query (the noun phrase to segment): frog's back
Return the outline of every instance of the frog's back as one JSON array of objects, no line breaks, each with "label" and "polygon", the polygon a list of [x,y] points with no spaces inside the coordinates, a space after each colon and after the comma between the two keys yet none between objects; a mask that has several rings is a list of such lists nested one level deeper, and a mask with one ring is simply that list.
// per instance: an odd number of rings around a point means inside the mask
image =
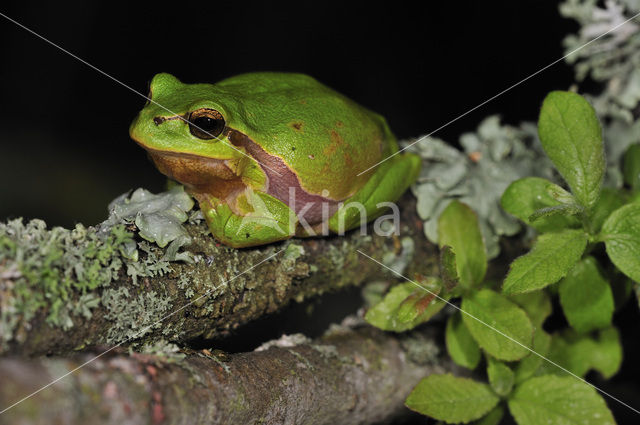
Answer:
[{"label": "frog's back", "polygon": [[345,199],[362,187],[373,170],[358,177],[359,172],[367,169],[397,149],[395,140],[383,118],[304,74],[263,72],[243,74],[226,79],[212,86],[226,99],[227,125],[244,133],[257,143],[268,153],[280,157],[297,173],[302,186],[310,192],[320,194],[325,188],[332,199]]}]

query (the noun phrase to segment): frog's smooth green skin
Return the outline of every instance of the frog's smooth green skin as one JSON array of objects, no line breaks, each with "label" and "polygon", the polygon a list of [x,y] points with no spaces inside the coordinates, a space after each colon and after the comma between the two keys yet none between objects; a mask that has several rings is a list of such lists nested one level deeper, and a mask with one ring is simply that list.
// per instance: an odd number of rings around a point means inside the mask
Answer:
[{"label": "frog's smooth green skin", "polygon": [[146,149],[159,170],[170,178],[179,181],[198,200],[214,237],[232,247],[243,247],[269,243],[297,235],[308,236],[315,230],[326,227],[335,232],[356,227],[360,222],[360,209],[346,206],[351,202],[360,202],[366,211],[368,221],[384,212],[376,204],[396,201],[417,177],[421,160],[413,154],[398,154],[363,174],[358,174],[398,151],[397,143],[384,118],[364,108],[306,75],[267,72],[242,74],[214,84],[184,84],[170,74],[156,74],[151,83],[150,101],[130,126],[131,137]]}]

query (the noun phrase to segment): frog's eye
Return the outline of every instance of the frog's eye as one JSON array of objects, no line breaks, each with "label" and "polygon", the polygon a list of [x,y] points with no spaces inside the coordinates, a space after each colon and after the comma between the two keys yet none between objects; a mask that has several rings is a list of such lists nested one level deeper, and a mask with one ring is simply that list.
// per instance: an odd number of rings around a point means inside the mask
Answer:
[{"label": "frog's eye", "polygon": [[225,122],[221,113],[213,109],[203,108],[194,111],[189,114],[189,127],[191,134],[200,139],[209,140],[217,137],[224,130]]}]

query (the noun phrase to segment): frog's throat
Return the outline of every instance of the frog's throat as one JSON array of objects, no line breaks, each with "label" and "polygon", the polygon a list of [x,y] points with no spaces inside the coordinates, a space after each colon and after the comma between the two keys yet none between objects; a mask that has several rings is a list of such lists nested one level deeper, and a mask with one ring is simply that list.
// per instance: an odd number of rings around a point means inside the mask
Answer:
[{"label": "frog's throat", "polygon": [[263,171],[267,175],[266,193],[280,200],[294,210],[299,219],[303,219],[311,225],[318,224],[332,216],[337,211],[340,201],[310,193],[303,189],[297,176],[281,158],[268,153],[246,135],[236,130],[226,129],[225,132],[230,142],[237,147],[241,147],[260,164]]},{"label": "frog's throat", "polygon": [[170,178],[183,184],[190,193],[207,193],[225,202],[230,202],[247,187],[238,175],[233,172],[229,167],[226,160],[215,159],[187,153],[160,151],[147,148],[150,157],[160,172]]}]

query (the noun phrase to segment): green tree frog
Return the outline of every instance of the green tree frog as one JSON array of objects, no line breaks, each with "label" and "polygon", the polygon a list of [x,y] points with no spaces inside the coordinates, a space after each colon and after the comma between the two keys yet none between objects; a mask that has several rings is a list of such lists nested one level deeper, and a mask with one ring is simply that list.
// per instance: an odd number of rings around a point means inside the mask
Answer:
[{"label": "green tree frog", "polygon": [[341,232],[359,226],[362,218],[369,221],[381,215],[388,203],[396,201],[418,176],[421,160],[414,154],[397,154],[376,166],[381,161],[398,151],[397,143],[384,118],[368,110],[304,74],[260,72],[238,75],[213,84],[184,84],[170,74],[158,74],[151,80],[149,100],[130,127],[130,136],[146,150],[160,172],[183,185],[198,202],[213,236],[223,243],[235,247],[256,246],[292,237]]}]

